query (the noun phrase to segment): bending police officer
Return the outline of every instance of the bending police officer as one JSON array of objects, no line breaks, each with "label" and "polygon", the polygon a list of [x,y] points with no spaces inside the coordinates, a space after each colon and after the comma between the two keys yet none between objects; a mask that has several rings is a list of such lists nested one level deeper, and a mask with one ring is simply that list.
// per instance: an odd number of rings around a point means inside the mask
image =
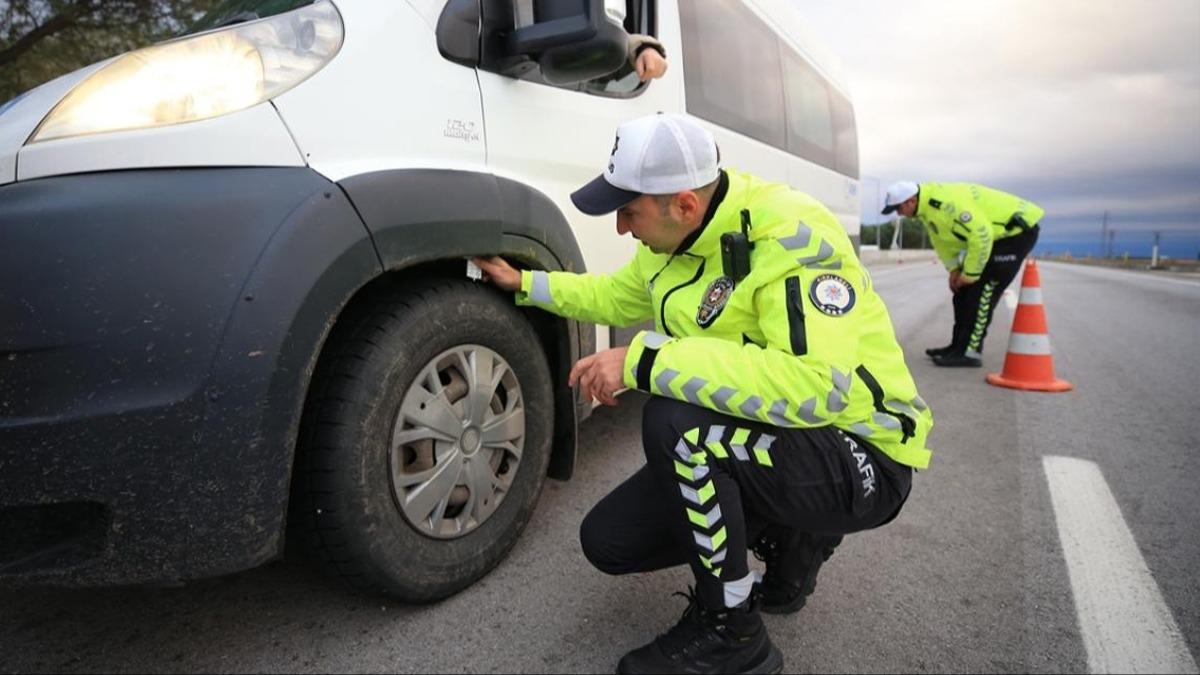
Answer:
[{"label": "bending police officer", "polygon": [[1038,205],[1010,194],[980,185],[964,183],[927,183],[897,182],[889,188],[883,215],[897,212],[904,216],[918,218],[927,230],[938,256],[949,272],[949,287],[953,295],[954,321],[951,344],[925,350],[937,365],[947,367],[980,367],[984,339],[1001,295],[1017,274],[1024,259],[1036,244],[1043,211]]},{"label": "bending police officer", "polygon": [[[615,406],[617,391],[632,387],[653,394],[643,409],[642,438],[647,463],[597,504],[580,526],[582,550],[595,567],[610,574],[645,572],[687,563],[697,580],[687,608],[675,627],[620,659],[617,672],[779,672],[784,661],[767,634],[758,610],[796,611],[814,586],[816,570],[845,534],[878,526],[894,518],[910,492],[912,469],[926,467],[931,456],[924,443],[933,420],[906,367],[885,308],[836,217],[811,197],[741,172],[718,169],[718,151],[710,133],[687,116],[653,115],[622,124],[604,173],[571,195],[576,207],[590,215],[617,213],[617,231],[640,240],[634,259],[612,275],[516,270],[499,258],[475,260],[496,285],[517,292],[517,301],[582,321],[625,327],[653,319],[656,330],[639,332],[628,347],[610,349],[580,360],[569,375],[584,396]],[[748,565],[748,550],[756,547],[768,562],[761,585]]]}]

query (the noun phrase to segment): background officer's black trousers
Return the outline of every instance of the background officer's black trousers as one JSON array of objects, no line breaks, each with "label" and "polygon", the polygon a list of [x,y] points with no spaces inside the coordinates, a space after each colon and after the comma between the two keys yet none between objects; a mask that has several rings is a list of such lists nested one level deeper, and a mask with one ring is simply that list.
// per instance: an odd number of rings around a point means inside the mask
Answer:
[{"label": "background officer's black trousers", "polygon": [[978,281],[958,291],[953,297],[954,323],[951,352],[976,356],[982,352],[982,346],[996,306],[1005,290],[1020,270],[1023,261],[1035,245],[1040,227],[1035,226],[1021,234],[1003,239],[994,242],[990,258]]},{"label": "background officer's black trousers", "polygon": [[749,574],[747,547],[767,525],[780,525],[827,538],[834,546],[843,534],[876,527],[895,517],[911,489],[911,469],[897,463],[863,440],[833,428],[787,429],[745,420],[663,397],[652,397],[643,408],[643,443],[647,464],[594,506],[581,525],[581,544],[586,557],[600,570],[612,574],[650,571],[689,563],[697,579],[697,592],[707,607],[726,607],[726,584],[745,581]]}]

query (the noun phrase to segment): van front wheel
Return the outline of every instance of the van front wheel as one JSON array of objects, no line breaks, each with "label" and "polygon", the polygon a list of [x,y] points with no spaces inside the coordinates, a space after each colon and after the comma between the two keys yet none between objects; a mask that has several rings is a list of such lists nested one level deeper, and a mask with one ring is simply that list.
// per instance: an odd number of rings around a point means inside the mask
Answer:
[{"label": "van front wheel", "polygon": [[318,367],[302,426],[297,469],[297,500],[293,523],[301,531],[307,550],[328,570],[358,589],[407,601],[429,601],[456,593],[491,570],[515,544],[537,501],[549,461],[554,416],[549,367],[534,330],[505,295],[467,281],[443,281],[377,298],[337,335]]}]

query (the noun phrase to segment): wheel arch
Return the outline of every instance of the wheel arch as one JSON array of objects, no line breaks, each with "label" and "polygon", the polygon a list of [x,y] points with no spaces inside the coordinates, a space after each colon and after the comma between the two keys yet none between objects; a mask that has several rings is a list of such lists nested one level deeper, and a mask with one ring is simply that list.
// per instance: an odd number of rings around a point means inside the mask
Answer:
[{"label": "wheel arch", "polygon": [[[547,196],[530,186],[488,173],[445,169],[397,169],[348,177],[338,183],[370,231],[382,264],[383,273],[358,290],[334,321],[334,327],[382,288],[395,288],[417,279],[465,277],[465,258],[477,255],[501,255],[520,266],[538,270],[584,272],[585,266],[579,245],[564,214]],[[551,369],[555,406],[555,428],[548,476],[562,481],[572,477],[577,445],[577,426],[591,410],[566,383],[573,362],[595,351],[595,333],[592,325],[564,319],[534,308],[520,308],[540,338]]]}]

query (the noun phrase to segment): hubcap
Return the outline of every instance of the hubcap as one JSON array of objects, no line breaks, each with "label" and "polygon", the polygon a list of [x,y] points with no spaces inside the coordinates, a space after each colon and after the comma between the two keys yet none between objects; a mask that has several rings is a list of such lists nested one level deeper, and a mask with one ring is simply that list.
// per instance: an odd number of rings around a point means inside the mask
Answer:
[{"label": "hubcap", "polygon": [[480,449],[482,443],[482,439],[479,431],[474,427],[469,427],[464,432],[460,440],[460,446],[466,455],[472,455]]},{"label": "hubcap", "polygon": [[487,521],[508,493],[521,461],[525,436],[525,409],[519,381],[508,363],[498,353],[479,345],[462,345],[443,352],[425,366],[404,395],[392,434],[390,468],[394,498],[405,519],[419,531],[434,538],[451,539],[465,535]]}]

